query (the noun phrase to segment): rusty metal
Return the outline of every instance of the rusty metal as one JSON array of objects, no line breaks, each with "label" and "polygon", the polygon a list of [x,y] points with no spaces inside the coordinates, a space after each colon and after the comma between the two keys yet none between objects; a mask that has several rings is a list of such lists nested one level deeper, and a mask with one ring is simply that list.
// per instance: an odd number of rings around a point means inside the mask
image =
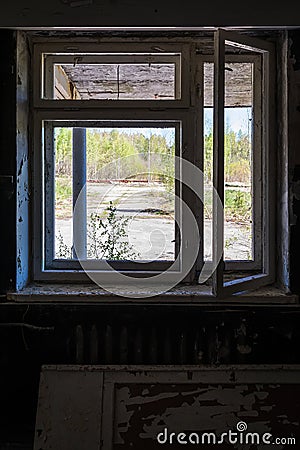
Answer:
[{"label": "rusty metal", "polygon": [[168,326],[165,330],[163,346],[163,357],[165,364],[167,364],[171,363],[172,357],[172,350],[171,338],[170,329]]},{"label": "rusty metal", "polygon": [[112,329],[110,325],[108,323],[105,328],[104,345],[104,358],[105,360],[108,364],[112,363],[113,359],[113,342]]},{"label": "rusty metal", "polygon": [[128,331],[127,326],[123,325],[121,328],[120,333],[120,364],[126,364],[128,361]]},{"label": "rusty metal", "polygon": [[153,364],[157,364],[158,362],[158,346],[157,335],[157,331],[155,327],[152,327],[150,334],[149,347],[149,362]]},{"label": "rusty metal", "polygon": [[83,330],[83,328],[81,325],[77,325],[75,330],[76,340],[75,339],[76,345],[76,362],[77,364],[81,364],[85,361],[84,360],[85,338]]},{"label": "rusty metal", "polygon": [[99,360],[98,351],[98,333],[97,326],[93,324],[90,330],[90,360],[92,364],[97,364],[98,360]]},{"label": "rusty metal", "polygon": [[134,353],[135,363],[137,364],[141,364],[143,360],[143,334],[141,328],[138,328],[136,332],[135,340],[134,345]]},{"label": "rusty metal", "polygon": [[179,364],[185,364],[187,359],[187,353],[186,355],[187,345],[187,330],[182,330],[179,336]]}]

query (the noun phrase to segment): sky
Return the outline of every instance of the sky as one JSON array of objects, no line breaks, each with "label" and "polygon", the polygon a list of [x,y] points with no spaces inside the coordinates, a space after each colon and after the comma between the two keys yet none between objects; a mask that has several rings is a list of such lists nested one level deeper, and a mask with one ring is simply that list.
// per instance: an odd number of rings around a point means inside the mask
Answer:
[{"label": "sky", "polygon": [[[232,108],[225,108],[225,128],[228,124],[233,131],[237,133],[240,129],[243,134],[251,133],[251,108],[230,107]],[[173,134],[171,128],[150,128],[146,128],[133,129],[135,128],[122,129],[122,131],[130,133],[135,132],[142,132],[148,139],[151,134],[158,134],[166,137],[167,140],[173,141]],[[204,133],[208,134],[210,129],[212,128],[213,118],[213,108],[204,108]],[[107,131],[111,131],[108,128]]]},{"label": "sky", "polygon": [[[250,133],[251,129],[251,108],[245,108],[234,107],[230,108],[225,108],[225,128],[228,123],[233,131],[237,133],[240,129],[244,133]],[[213,108],[204,108],[204,131],[206,135],[213,123]]]}]

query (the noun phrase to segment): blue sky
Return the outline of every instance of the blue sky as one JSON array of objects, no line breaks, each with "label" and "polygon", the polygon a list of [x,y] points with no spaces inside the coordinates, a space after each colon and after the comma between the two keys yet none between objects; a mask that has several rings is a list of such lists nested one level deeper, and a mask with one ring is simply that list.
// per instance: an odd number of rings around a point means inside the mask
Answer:
[{"label": "blue sky", "polygon": [[[251,108],[241,108],[237,107],[235,108],[225,108],[225,126],[228,124],[233,131],[236,132],[241,131],[246,134],[251,132]],[[206,135],[212,125],[213,119],[213,108],[204,108],[204,131]]]},{"label": "blue sky", "polygon": [[[240,129],[245,134],[251,133],[251,108],[245,108],[233,107],[231,108],[225,108],[225,127],[228,125],[233,131],[237,133]],[[144,128],[134,129],[135,128],[122,129],[122,131],[130,133],[135,132],[142,132],[145,136],[148,137],[152,134],[164,135],[169,143],[174,139],[173,137],[172,128],[148,128]],[[204,133],[207,134],[212,127],[213,119],[213,108],[204,108]]]}]

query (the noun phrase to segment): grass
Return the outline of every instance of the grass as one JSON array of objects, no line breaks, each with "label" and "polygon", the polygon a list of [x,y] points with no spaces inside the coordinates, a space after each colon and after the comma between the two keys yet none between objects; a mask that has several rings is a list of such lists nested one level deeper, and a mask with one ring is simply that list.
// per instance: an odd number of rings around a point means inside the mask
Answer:
[{"label": "grass", "polygon": [[72,217],[72,188],[71,181],[69,178],[57,177],[55,179],[55,214],[57,219],[66,219]]},{"label": "grass", "polygon": [[250,192],[237,190],[225,190],[225,215],[227,220],[229,220],[249,223],[251,220],[252,204],[252,200]]},{"label": "grass", "polygon": [[[247,191],[235,189],[225,189],[225,220],[230,221],[242,223],[250,223],[252,219],[252,200],[251,193]],[[209,189],[205,191],[204,197],[205,213],[205,219],[212,219],[212,191],[213,190]]]},{"label": "grass", "polygon": [[61,201],[68,199],[72,196],[72,190],[71,181],[69,178],[57,177],[56,176],[55,183],[55,189],[56,199],[58,202]]}]

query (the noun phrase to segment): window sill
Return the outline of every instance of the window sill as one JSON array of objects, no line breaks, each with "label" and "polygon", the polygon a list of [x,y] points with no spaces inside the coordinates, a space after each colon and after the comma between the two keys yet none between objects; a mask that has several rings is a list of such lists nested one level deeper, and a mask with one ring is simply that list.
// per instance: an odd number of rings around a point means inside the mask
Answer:
[{"label": "window sill", "polygon": [[[209,287],[205,286],[179,286],[167,292],[154,297],[149,297],[133,298],[125,297],[125,291],[123,297],[110,293],[94,285],[88,284],[48,284],[36,283],[29,286],[18,292],[9,292],[5,300],[11,302],[41,303],[45,302],[58,303],[82,303],[86,304],[90,303],[129,304],[139,304],[143,303],[152,304],[183,304],[187,305],[196,304],[228,305],[230,304],[247,305],[251,304],[264,305],[299,305],[299,299],[298,295],[292,294],[287,294],[283,291],[277,288],[271,286],[258,289],[254,291],[242,293],[238,295],[233,295],[225,299],[220,299],[213,296]],[[129,293],[134,296],[134,289]]]}]

